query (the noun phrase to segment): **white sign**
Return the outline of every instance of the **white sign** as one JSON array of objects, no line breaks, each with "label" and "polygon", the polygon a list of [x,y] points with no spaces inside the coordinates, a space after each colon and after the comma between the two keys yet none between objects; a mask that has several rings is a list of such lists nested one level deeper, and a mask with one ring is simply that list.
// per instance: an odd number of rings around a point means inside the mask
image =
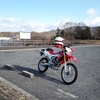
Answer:
[{"label": "white sign", "polygon": [[31,33],[29,32],[20,32],[20,39],[31,39]]}]

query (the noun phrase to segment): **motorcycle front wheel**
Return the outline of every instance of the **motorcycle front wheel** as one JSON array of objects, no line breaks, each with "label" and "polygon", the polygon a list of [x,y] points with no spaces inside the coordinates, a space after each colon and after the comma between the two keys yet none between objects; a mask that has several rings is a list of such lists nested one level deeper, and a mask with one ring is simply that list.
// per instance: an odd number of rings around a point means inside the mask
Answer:
[{"label": "motorcycle front wheel", "polygon": [[75,65],[71,63],[68,63],[67,66],[67,71],[65,71],[65,69],[64,65],[61,71],[61,77],[65,84],[69,85],[74,83],[77,79],[78,75],[78,71]]},{"label": "motorcycle front wheel", "polygon": [[40,59],[40,60],[38,64],[38,70],[42,73],[46,72],[48,68],[48,65],[45,65],[45,63],[48,63],[48,59],[47,58],[44,58]]}]

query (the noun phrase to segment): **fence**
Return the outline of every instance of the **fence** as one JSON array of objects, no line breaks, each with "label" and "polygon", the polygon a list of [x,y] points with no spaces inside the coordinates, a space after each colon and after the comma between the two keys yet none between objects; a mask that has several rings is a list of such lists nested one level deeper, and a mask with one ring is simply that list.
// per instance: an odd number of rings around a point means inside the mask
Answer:
[{"label": "fence", "polygon": [[[32,45],[30,46],[44,45],[53,45],[54,44],[54,40],[0,40],[0,46],[29,46]],[[64,44],[72,43],[73,44],[100,44],[100,40],[66,40],[65,39]]]},{"label": "fence", "polygon": [[54,41],[50,40],[0,40],[0,46],[27,46],[34,45],[32,46],[43,45],[53,45]]}]

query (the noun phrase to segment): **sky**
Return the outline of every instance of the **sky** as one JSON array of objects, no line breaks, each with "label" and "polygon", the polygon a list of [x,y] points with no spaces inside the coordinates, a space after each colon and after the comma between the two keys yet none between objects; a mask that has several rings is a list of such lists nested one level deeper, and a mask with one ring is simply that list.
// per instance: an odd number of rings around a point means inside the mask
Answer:
[{"label": "sky", "polygon": [[62,28],[65,23],[70,22],[74,22],[78,23],[82,22],[86,24],[88,26],[100,26],[100,0],[0,0],[0,32],[8,31],[12,32],[19,31],[23,31],[28,32],[35,31],[40,32],[54,30],[52,29],[57,29],[57,27]]}]

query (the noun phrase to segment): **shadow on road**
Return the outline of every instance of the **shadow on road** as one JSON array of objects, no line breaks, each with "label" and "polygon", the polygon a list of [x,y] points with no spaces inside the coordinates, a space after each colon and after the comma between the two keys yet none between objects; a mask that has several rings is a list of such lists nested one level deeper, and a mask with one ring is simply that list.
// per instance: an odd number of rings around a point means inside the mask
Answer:
[{"label": "shadow on road", "polygon": [[63,84],[63,82],[59,80],[46,75],[46,73],[41,73],[38,71],[34,69],[29,68],[18,65],[12,65],[14,66],[16,70],[20,71],[19,75],[20,73],[22,75],[21,71],[22,72],[24,70],[34,74],[34,76],[40,77],[50,81],[54,82],[58,84]]}]

